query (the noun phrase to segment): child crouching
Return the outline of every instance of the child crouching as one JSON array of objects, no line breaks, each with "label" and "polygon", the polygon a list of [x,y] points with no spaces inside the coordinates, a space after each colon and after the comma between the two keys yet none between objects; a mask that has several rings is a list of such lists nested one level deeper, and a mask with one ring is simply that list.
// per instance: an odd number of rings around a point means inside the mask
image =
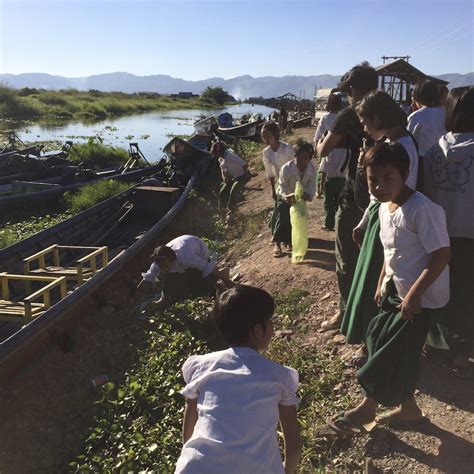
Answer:
[{"label": "child crouching", "polygon": [[[267,349],[273,334],[272,317],[274,310],[274,300],[265,290],[243,285],[238,285],[219,296],[214,309],[214,318],[218,329],[230,347],[225,350],[203,355],[191,356],[182,367],[186,385],[181,393],[187,398],[183,426],[183,448],[176,467],[176,473],[204,473],[208,474],[235,473],[294,473],[300,456],[300,439],[296,414],[298,379],[298,374],[295,370],[270,361],[258,352]],[[285,441],[285,462],[281,458],[277,436],[278,420],[281,425]]]}]

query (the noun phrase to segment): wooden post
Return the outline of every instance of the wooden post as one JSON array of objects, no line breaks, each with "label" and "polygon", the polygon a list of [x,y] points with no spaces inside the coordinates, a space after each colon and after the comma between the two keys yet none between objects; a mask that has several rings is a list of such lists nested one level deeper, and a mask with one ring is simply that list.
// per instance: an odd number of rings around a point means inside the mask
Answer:
[{"label": "wooden post", "polygon": [[59,254],[59,250],[57,246],[54,246],[53,253],[53,262],[54,266],[59,267],[60,265]]},{"label": "wooden post", "polygon": [[4,274],[1,274],[1,279],[2,295],[2,299],[9,301],[9,293],[8,278],[6,273],[2,273]]}]

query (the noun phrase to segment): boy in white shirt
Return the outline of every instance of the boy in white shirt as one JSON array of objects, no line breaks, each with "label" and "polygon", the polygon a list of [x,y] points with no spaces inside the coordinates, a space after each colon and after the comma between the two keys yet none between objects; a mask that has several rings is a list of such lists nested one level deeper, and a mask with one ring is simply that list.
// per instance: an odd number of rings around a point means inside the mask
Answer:
[{"label": "boy in white shirt", "polygon": [[[365,399],[356,407],[327,420],[327,425],[338,433],[361,433],[374,422],[392,425],[411,425],[423,421],[424,417],[414,398],[418,375],[418,360],[430,327],[439,313],[438,309],[444,307],[449,299],[449,275],[450,245],[444,210],[420,193],[412,190],[405,182],[408,175],[410,160],[402,145],[382,143],[370,149],[363,158],[370,191],[380,202],[380,236],[384,251],[384,261],[375,296],[380,312],[370,323],[367,332],[368,361],[357,373],[357,378],[363,389]],[[378,404],[395,408],[376,417]]]},{"label": "boy in white shirt", "polygon": [[218,269],[215,262],[211,260],[208,247],[202,240],[195,236],[189,235],[182,235],[155,249],[151,256],[153,262],[147,272],[142,274],[143,279],[138,286],[144,282],[157,282],[159,277],[162,282],[162,298],[154,303],[155,308],[162,308],[173,302],[193,296],[214,294],[216,282],[220,279],[229,286],[234,285],[229,276],[229,269]]}]

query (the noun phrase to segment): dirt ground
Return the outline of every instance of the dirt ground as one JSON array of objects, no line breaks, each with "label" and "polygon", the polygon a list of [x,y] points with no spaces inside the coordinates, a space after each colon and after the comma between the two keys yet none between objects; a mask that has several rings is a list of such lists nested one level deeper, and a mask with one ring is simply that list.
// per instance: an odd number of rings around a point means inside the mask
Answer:
[{"label": "dirt ground", "polygon": [[[108,292],[113,305],[96,296],[80,309],[80,317],[71,335],[58,334],[57,348],[49,351],[26,369],[6,386],[0,388],[0,473],[66,472],[67,461],[75,456],[94,413],[81,411],[96,396],[90,387],[90,377],[104,373],[119,379],[125,367],[134,366],[134,348],[111,343],[117,339],[126,340],[126,334],[143,330],[124,308],[131,294],[133,278],[128,282],[122,275]],[[474,471],[474,380],[472,372],[461,374],[454,372],[440,355],[423,359],[423,367],[418,396],[422,409],[431,421],[415,430],[396,430],[377,428],[370,434],[361,436],[342,444],[337,458],[351,457],[356,452],[371,460],[369,472],[440,472],[461,473]],[[269,228],[263,223],[248,246],[237,246],[226,259],[242,277],[241,282],[262,286],[270,291],[302,288],[308,290],[315,302],[307,314],[301,316],[310,330],[292,335],[311,351],[329,347],[343,357],[351,353],[352,348],[345,346],[342,337],[335,332],[324,333],[319,329],[322,322],[334,314],[337,308],[337,285],[335,276],[334,233],[321,230],[323,212],[321,199],[310,204],[310,233],[309,250],[304,264],[292,265],[287,257],[273,259]],[[240,211],[248,216],[270,210],[273,204],[264,174],[260,172],[249,182]],[[148,259],[146,254],[123,270],[124,275],[138,275]],[[361,397],[352,371],[348,368],[348,388],[352,399],[357,400]],[[302,137],[311,141],[315,129],[307,128],[295,132],[290,141]]]}]

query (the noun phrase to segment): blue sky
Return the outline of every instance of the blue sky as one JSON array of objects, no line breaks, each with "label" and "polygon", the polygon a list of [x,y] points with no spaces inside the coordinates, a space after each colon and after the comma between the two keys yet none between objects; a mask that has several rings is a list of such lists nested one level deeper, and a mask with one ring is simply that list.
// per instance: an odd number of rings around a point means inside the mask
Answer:
[{"label": "blue sky", "polygon": [[287,0],[223,0],[217,1],[145,0],[0,0],[0,73],[42,72],[72,77],[120,71],[141,75],[166,74],[190,80],[202,79],[217,76],[227,78],[248,74],[255,77],[292,75],[341,74],[358,62],[368,60],[374,65],[380,64],[382,55],[411,55],[413,64],[428,74],[463,73],[474,71],[474,0],[370,0],[291,1]]}]

